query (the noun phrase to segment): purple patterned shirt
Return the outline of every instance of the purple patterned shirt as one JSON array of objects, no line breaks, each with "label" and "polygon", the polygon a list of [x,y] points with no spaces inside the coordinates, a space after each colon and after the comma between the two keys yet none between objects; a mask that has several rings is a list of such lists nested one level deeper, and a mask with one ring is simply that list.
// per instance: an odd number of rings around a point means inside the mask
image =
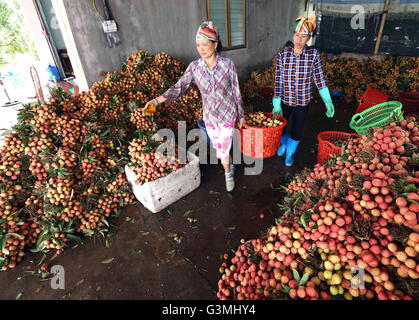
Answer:
[{"label": "purple patterned shirt", "polygon": [[200,91],[203,102],[203,118],[206,123],[214,124],[227,123],[244,117],[238,79],[234,63],[229,59],[216,55],[216,64],[211,72],[202,58],[196,60],[190,63],[185,72],[176,84],[165,92],[162,96],[166,99],[166,103],[169,103],[176,99],[180,96],[189,88],[192,83],[196,84]]},{"label": "purple patterned shirt", "polygon": [[312,98],[312,84],[313,80],[319,90],[327,86],[322,65],[320,54],[316,48],[304,47],[300,55],[296,56],[294,52],[294,47],[291,46],[279,52],[276,63],[275,80],[274,97],[280,97],[283,103],[290,106],[304,106],[308,104]]}]

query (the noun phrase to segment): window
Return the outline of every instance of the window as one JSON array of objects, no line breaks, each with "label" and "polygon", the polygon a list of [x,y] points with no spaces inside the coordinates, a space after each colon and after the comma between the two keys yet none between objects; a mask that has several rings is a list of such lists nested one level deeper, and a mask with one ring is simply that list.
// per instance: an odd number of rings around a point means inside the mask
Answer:
[{"label": "window", "polygon": [[207,6],[208,20],[212,20],[216,27],[221,39],[222,43],[224,49],[234,49],[246,47],[246,26],[245,22],[246,10],[246,0],[207,0]]}]

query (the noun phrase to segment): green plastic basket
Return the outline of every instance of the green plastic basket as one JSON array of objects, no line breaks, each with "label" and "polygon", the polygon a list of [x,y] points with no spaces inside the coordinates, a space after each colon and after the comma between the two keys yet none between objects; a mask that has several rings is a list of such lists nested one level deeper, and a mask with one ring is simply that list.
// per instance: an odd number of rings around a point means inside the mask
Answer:
[{"label": "green plastic basket", "polygon": [[360,135],[366,134],[369,128],[379,127],[384,125],[387,122],[395,115],[399,121],[403,120],[402,107],[401,102],[397,101],[388,101],[374,106],[367,109],[360,113],[355,114],[352,118],[350,122],[350,127],[356,131]]}]

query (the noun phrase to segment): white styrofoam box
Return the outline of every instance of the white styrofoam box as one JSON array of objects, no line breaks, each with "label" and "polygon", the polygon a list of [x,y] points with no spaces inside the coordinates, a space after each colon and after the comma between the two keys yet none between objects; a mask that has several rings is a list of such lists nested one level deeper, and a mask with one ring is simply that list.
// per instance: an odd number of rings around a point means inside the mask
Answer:
[{"label": "white styrofoam box", "polygon": [[198,188],[201,182],[201,176],[199,164],[199,158],[188,151],[188,156],[189,162],[183,167],[173,172],[166,176],[156,180],[137,185],[135,182],[137,179],[135,172],[130,169],[128,165],[125,166],[125,171],[128,181],[131,185],[134,194],[137,200],[141,202],[147,209],[154,213],[159,212],[193,191]]}]

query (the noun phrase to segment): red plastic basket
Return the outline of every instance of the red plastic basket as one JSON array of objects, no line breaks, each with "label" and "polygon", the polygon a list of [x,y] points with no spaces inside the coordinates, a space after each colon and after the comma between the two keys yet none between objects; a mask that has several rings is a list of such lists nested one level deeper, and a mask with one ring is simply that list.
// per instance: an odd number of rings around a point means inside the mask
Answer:
[{"label": "red plastic basket", "polygon": [[318,149],[318,163],[322,164],[330,159],[332,155],[339,155],[341,152],[341,147],[335,146],[331,141],[334,139],[339,139],[348,140],[352,137],[360,138],[359,134],[354,134],[332,131],[325,131],[327,132],[322,132],[317,136],[319,144]]},{"label": "red plastic basket", "polygon": [[[283,124],[279,126],[275,127],[266,127],[262,128],[249,126],[246,124],[243,125],[243,128],[239,128],[240,136],[237,138],[240,139],[240,144],[241,152],[245,155],[249,157],[256,158],[267,158],[272,156],[276,154],[278,150],[283,130],[287,122],[285,118],[281,116],[279,120],[283,122]],[[273,114],[271,113],[264,113],[265,115],[270,116]]]},{"label": "red plastic basket", "polygon": [[355,113],[360,113],[365,110],[371,107],[384,102],[387,102],[389,97],[385,94],[375,89],[368,86],[366,91],[365,93],[360,100],[360,102],[357,109]]}]

